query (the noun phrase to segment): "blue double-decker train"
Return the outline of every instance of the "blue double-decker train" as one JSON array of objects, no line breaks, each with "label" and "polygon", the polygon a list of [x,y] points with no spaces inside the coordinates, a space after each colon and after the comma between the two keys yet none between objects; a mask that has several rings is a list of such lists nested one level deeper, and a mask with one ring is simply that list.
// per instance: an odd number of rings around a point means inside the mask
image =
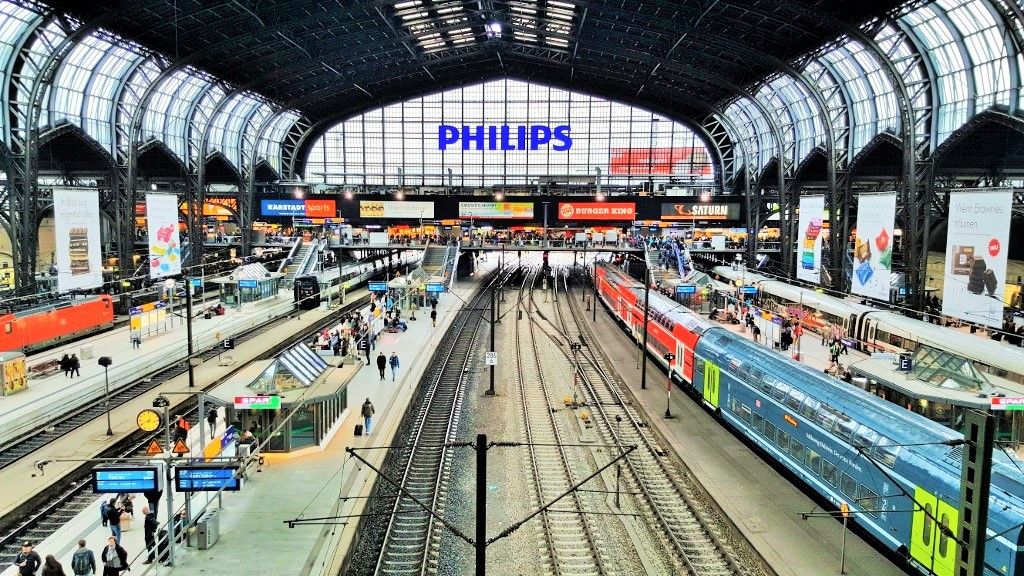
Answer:
[{"label": "blue double-decker train", "polygon": [[[657,359],[672,351],[678,361],[663,361],[676,381],[722,420],[837,508],[846,505],[856,522],[880,542],[926,574],[955,576],[958,553],[960,486],[963,435],[795,361],[705,320],[652,290],[650,297],[648,348]],[[986,575],[1024,575],[1021,552],[1024,541],[1024,464],[999,449],[994,453],[985,560]],[[612,265],[597,265],[598,292],[605,304],[634,337],[642,337],[643,286]]]}]

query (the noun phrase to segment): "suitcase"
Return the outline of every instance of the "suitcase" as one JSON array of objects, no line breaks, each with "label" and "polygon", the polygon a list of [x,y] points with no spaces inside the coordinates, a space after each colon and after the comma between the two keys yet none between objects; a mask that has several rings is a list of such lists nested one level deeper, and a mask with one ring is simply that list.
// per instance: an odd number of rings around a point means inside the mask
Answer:
[{"label": "suitcase", "polygon": [[354,432],[354,436],[359,437],[363,436],[363,431],[364,427],[363,424],[356,424],[355,427]]},{"label": "suitcase", "polygon": [[169,552],[168,531],[165,529],[158,531],[157,538],[157,557],[159,562],[167,562],[169,559]]}]

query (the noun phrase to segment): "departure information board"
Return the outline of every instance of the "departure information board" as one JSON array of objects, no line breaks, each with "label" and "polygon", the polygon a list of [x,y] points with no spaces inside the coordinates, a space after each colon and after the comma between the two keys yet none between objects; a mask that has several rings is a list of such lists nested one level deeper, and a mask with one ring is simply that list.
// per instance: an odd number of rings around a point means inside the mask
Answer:
[{"label": "departure information board", "polygon": [[179,466],[175,468],[175,486],[177,491],[184,492],[218,491],[222,489],[226,491],[239,491],[242,486],[242,480],[236,476],[238,471],[234,466],[211,466]]}]

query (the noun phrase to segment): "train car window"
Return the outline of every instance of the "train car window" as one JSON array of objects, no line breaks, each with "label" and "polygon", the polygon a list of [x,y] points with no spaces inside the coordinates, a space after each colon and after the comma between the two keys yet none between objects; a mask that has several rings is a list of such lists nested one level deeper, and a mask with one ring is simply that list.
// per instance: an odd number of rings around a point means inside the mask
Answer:
[{"label": "train car window", "polygon": [[806,396],[806,395],[798,390],[793,389],[785,401],[786,405],[794,410],[799,410]]},{"label": "train car window", "polygon": [[790,455],[799,463],[804,462],[805,446],[795,439],[791,438],[790,443]]},{"label": "train car window", "polygon": [[938,549],[940,557],[947,557],[948,553],[949,541],[948,530],[950,526],[950,520],[948,512],[944,511],[939,515],[939,522],[942,527],[938,530],[939,536]]},{"label": "train car window", "polygon": [[780,428],[777,432],[776,443],[784,453],[789,453],[790,438],[788,434],[782,430]]},{"label": "train car window", "polygon": [[823,404],[817,413],[816,418],[817,423],[823,428],[828,431],[831,431],[838,417],[832,408],[826,404]]},{"label": "train car window", "polygon": [[935,511],[931,502],[924,503],[924,526],[922,532],[922,541],[925,547],[931,548],[932,544],[932,535],[934,531],[933,523],[932,519],[934,516]]},{"label": "train car window", "polygon": [[776,399],[781,401],[787,396],[791,389],[791,386],[780,382],[775,386],[771,392],[772,397]]},{"label": "train car window", "polygon": [[771,442],[775,443],[776,433],[776,427],[772,424],[766,421],[765,425],[764,436]]},{"label": "train car window", "polygon": [[806,454],[806,462],[809,469],[817,476],[822,476],[821,466],[822,460],[819,454],[810,449],[807,449]]},{"label": "train car window", "polygon": [[880,500],[875,492],[863,485],[859,485],[857,499],[861,507],[865,509],[867,513],[877,517],[881,504]]},{"label": "train car window", "polygon": [[753,427],[759,432],[764,433],[764,420],[762,416],[761,416],[756,412],[752,414],[752,419]]},{"label": "train car window", "polygon": [[743,422],[750,424],[751,420],[751,412],[750,408],[745,405],[740,404],[740,417]]},{"label": "train car window", "polygon": [[828,460],[822,459],[822,478],[828,483],[833,486],[838,486],[838,469],[831,463]]},{"label": "train car window", "polygon": [[778,380],[772,376],[766,374],[763,378],[761,385],[761,389],[766,393],[770,394],[776,383],[778,383]]},{"label": "train car window", "polygon": [[857,482],[852,476],[845,472],[842,472],[840,476],[840,491],[854,499],[857,493]]},{"label": "train car window", "polygon": [[875,444],[879,435],[874,431],[864,426],[860,426],[857,430],[854,437],[854,445],[869,448]]},{"label": "train car window", "polygon": [[13,329],[13,323],[11,322],[6,322],[4,326],[4,331],[7,335],[8,334],[12,333]]},{"label": "train car window", "polygon": [[834,433],[838,436],[848,441],[853,441],[853,434],[858,426],[858,424],[848,418],[841,417],[837,425],[834,430]]},{"label": "train car window", "polygon": [[822,404],[813,398],[807,397],[799,412],[808,419],[814,419],[815,415]]},{"label": "train car window", "polygon": [[873,451],[873,455],[876,460],[891,468],[894,468],[901,447],[893,445],[893,442],[884,436],[880,436],[878,442]]},{"label": "train car window", "polygon": [[756,386],[760,385],[761,381],[764,376],[764,372],[756,367],[752,367],[750,371],[750,383]]}]

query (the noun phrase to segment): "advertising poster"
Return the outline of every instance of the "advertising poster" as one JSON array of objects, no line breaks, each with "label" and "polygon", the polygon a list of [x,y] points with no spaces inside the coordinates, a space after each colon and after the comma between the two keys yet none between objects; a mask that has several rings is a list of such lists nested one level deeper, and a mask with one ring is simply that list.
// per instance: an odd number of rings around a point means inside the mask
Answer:
[{"label": "advertising poster", "polygon": [[337,218],[336,201],[331,199],[263,199],[260,202],[260,212],[262,216],[286,216],[320,218]]},{"label": "advertising poster", "polygon": [[975,323],[998,327],[1002,326],[1009,234],[1012,203],[1012,191],[1007,189],[979,189],[975,190],[952,190],[950,194],[942,313]]},{"label": "advertising poster", "polygon": [[428,219],[434,218],[434,202],[418,201],[390,201],[360,200],[359,205],[359,218],[378,218],[411,219],[423,218]]},{"label": "advertising poster", "polygon": [[629,202],[594,202],[572,203],[561,202],[558,207],[558,219],[563,220],[634,220],[636,215],[635,203]]},{"label": "advertising poster", "polygon": [[824,196],[807,196],[800,198],[799,213],[799,221],[797,233],[797,278],[809,282],[820,283],[821,255],[823,220],[824,216]]},{"label": "advertising poster", "polygon": [[149,274],[152,279],[181,274],[181,247],[178,226],[178,203],[175,195],[167,194],[146,194],[147,223],[149,255]]},{"label": "advertising poster", "polygon": [[896,205],[896,192],[889,192],[877,194],[859,194],[853,264],[852,292],[858,294],[876,299],[888,301],[890,297],[891,273],[893,256],[894,224]]},{"label": "advertising poster", "polygon": [[[91,189],[67,189],[55,188],[53,192],[55,227],[56,264],[58,272],[58,290],[62,292],[77,289],[93,288],[102,285],[100,222],[98,191]],[[172,206],[171,211],[176,215],[176,208]]]},{"label": "advertising poster", "polygon": [[503,219],[528,219],[533,218],[533,202],[459,202],[459,218]]}]

